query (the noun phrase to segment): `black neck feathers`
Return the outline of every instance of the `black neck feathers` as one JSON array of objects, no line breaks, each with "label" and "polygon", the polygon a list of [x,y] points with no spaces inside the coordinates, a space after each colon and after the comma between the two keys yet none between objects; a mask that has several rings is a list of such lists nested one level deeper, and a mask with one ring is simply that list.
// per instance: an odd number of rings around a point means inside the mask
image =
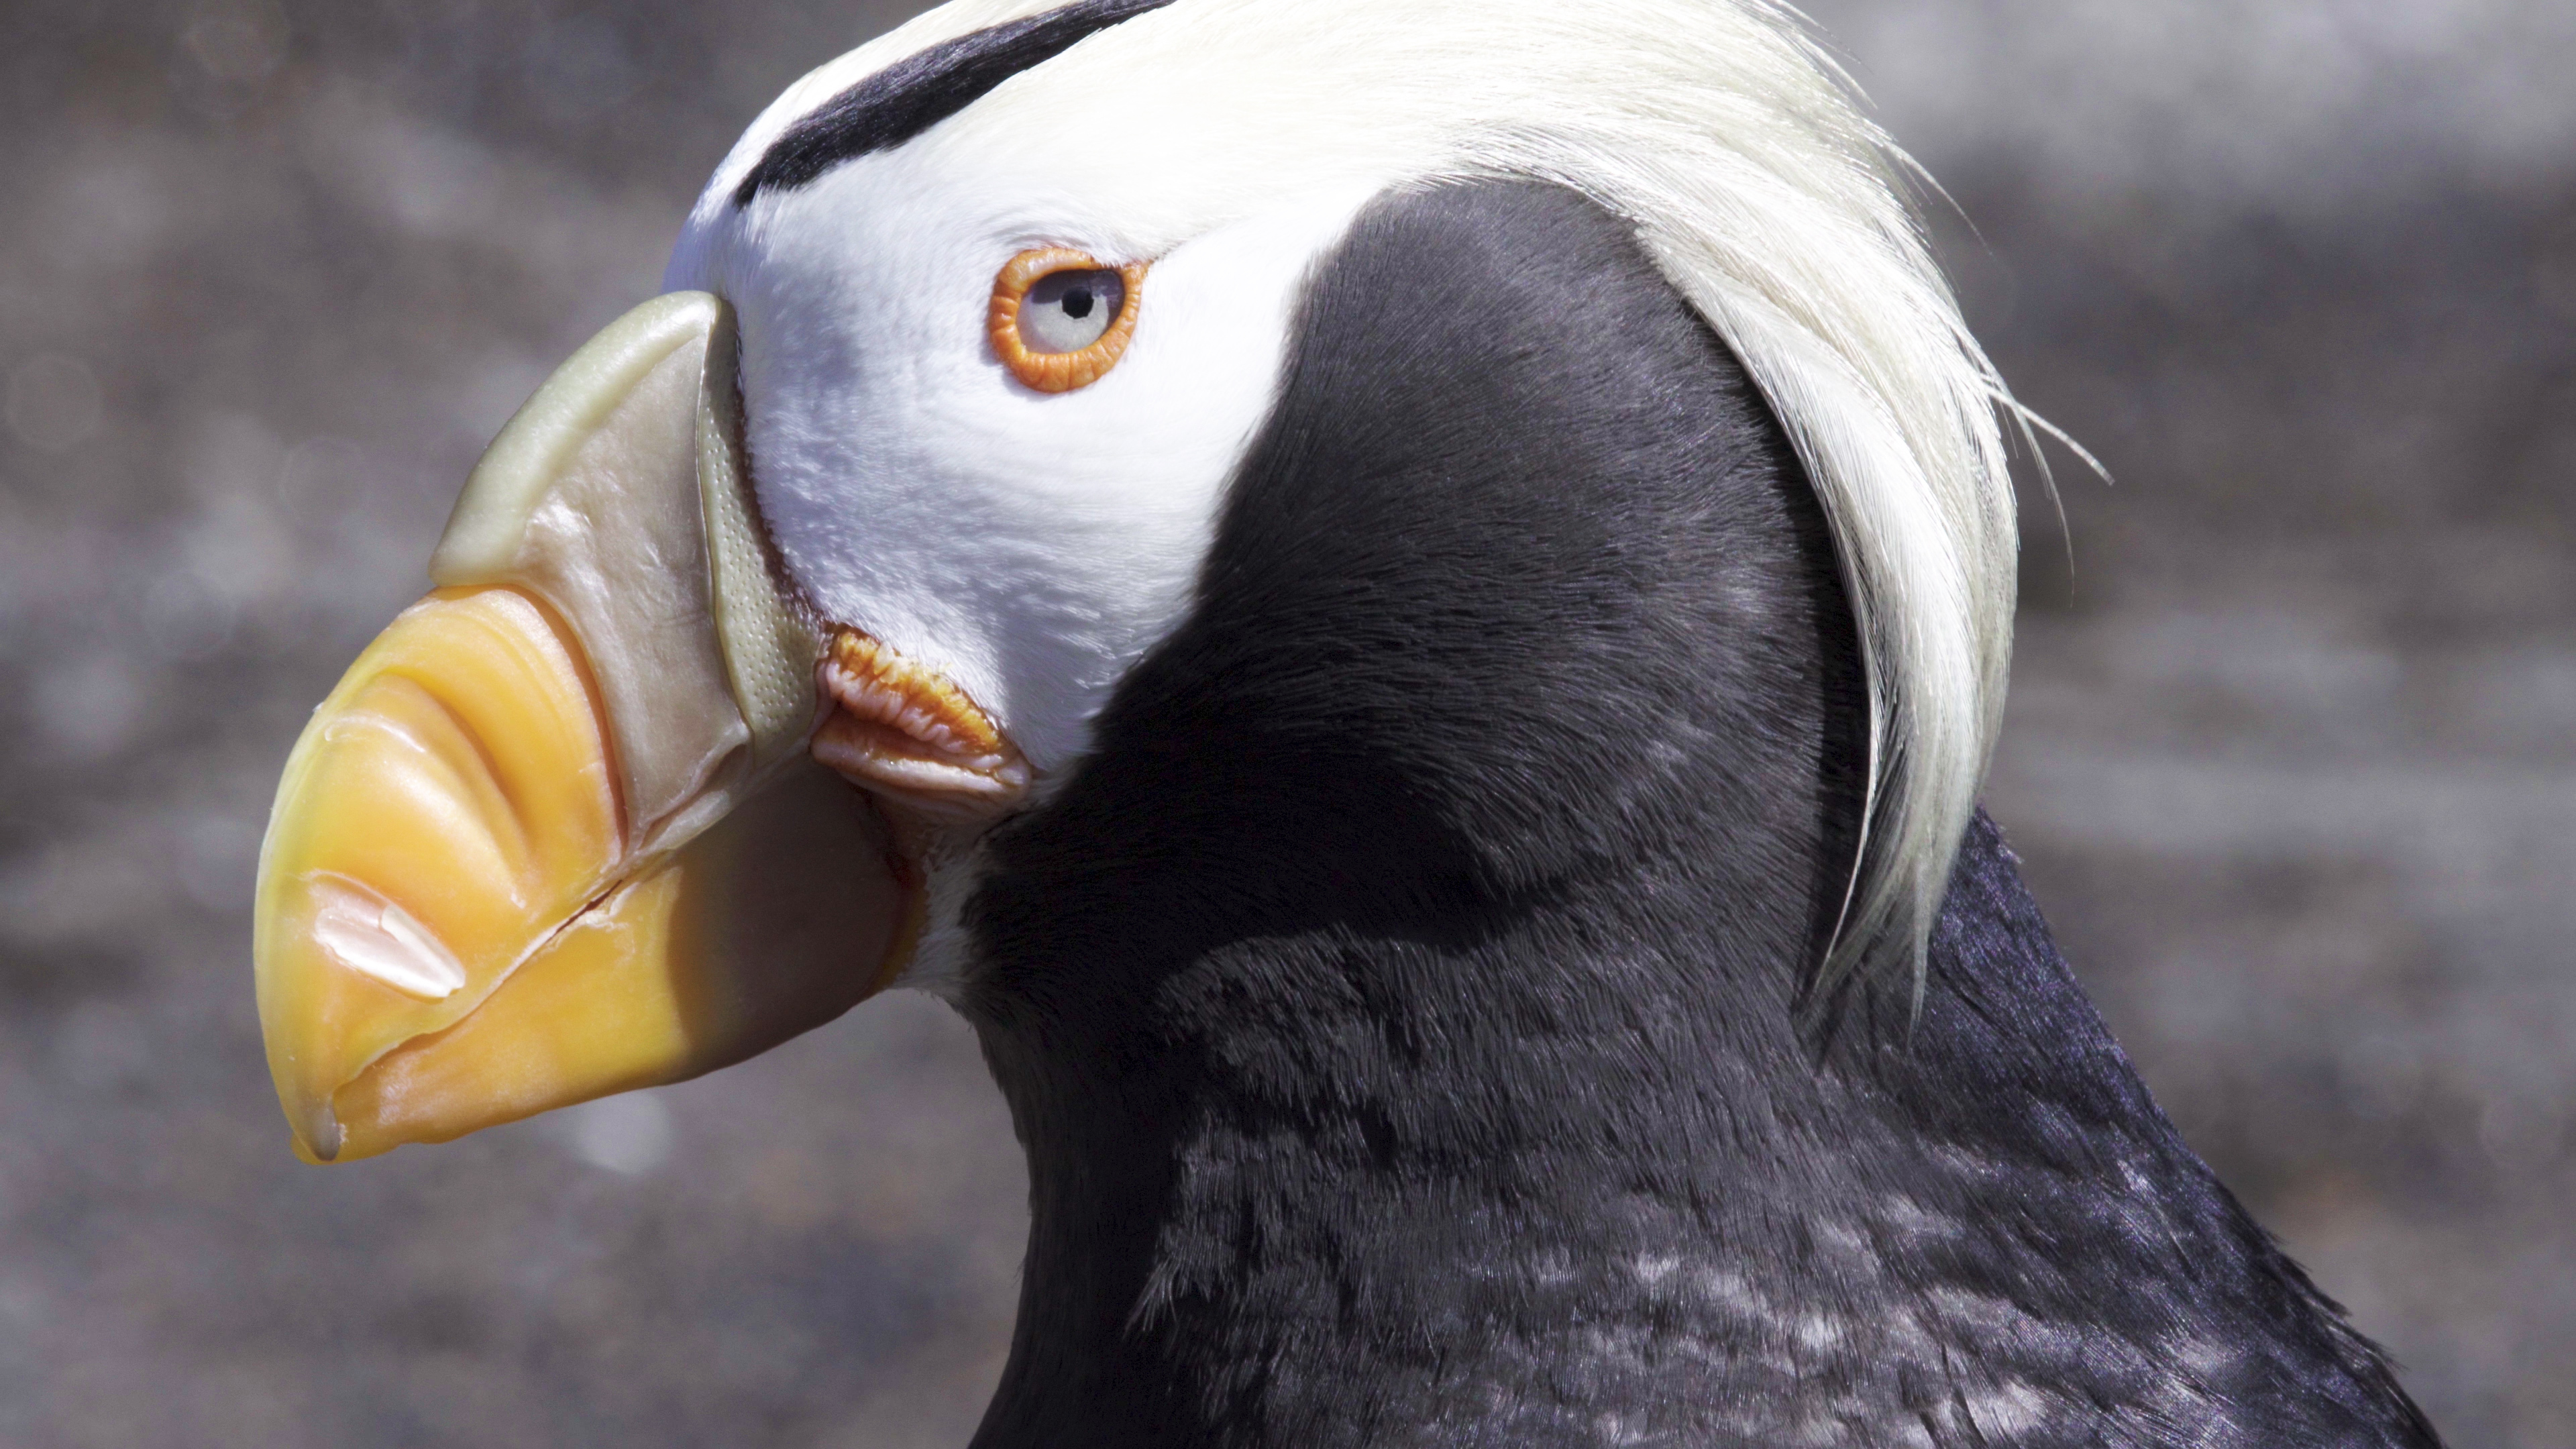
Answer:
[{"label": "black neck feathers", "polygon": [[1394,194],[1372,206],[1312,283],[1278,406],[1237,477],[1188,620],[1132,673],[1098,722],[1095,753],[1047,806],[996,835],[993,871],[968,912],[982,962],[964,996],[1029,1153],[1034,1218],[1021,1321],[980,1446],[1779,1444],[2430,1444],[2380,1364],[2176,1139],[2065,970],[1991,825],[1979,818],[1936,932],[1927,997],[1859,987],[1819,1029],[1797,1006],[1850,863],[1863,699],[1829,534],[1801,469],[1744,371],[1607,214],[1562,189],[1501,183]]}]

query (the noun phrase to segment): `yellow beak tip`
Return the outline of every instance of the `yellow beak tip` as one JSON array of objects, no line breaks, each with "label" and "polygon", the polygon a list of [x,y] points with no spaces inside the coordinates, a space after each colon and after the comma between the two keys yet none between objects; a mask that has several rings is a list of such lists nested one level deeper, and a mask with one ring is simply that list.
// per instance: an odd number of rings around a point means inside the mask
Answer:
[{"label": "yellow beak tip", "polygon": [[361,1160],[410,1142],[433,1142],[615,1092],[677,1081],[735,1062],[833,1018],[876,989],[911,920],[914,894],[889,869],[887,834],[862,795],[811,761],[794,761],[685,843],[638,853],[627,838],[608,762],[610,733],[587,683],[579,647],[551,612],[510,588],[442,590],[396,620],[317,713],[288,764],[264,853],[254,948],[271,1065],[300,1158],[317,1164]]}]

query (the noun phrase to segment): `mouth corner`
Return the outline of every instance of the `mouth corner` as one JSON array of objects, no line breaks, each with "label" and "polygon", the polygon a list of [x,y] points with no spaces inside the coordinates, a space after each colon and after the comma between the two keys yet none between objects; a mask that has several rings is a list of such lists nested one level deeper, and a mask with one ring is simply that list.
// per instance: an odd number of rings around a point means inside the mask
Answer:
[{"label": "mouth corner", "polygon": [[895,811],[939,827],[971,827],[992,824],[1020,807],[1033,779],[1030,765],[989,713],[946,677],[913,661],[864,631],[835,625],[829,649],[817,669],[818,689],[830,708],[810,747],[814,759],[878,797]]}]

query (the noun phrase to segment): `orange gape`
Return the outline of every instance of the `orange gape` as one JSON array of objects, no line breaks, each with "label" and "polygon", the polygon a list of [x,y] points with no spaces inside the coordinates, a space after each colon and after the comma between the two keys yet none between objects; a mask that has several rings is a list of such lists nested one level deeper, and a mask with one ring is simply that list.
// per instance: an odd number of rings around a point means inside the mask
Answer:
[{"label": "orange gape", "polygon": [[855,782],[944,819],[985,818],[1011,808],[1025,791],[1029,773],[1025,760],[984,711],[947,679],[914,663],[861,631],[837,629],[828,655],[820,667],[819,684],[835,707],[811,744],[814,757]]}]

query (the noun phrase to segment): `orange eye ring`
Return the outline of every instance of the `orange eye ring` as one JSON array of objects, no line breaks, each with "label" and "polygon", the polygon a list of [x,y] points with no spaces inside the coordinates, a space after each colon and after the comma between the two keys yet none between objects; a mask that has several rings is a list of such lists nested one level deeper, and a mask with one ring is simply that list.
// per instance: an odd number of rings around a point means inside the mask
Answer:
[{"label": "orange eye ring", "polygon": [[[1118,361],[1133,336],[1147,263],[1108,264],[1070,248],[1036,248],[1016,254],[998,273],[988,311],[988,333],[996,355],[1022,383],[1040,392],[1059,393],[1084,387],[1107,373]],[[1018,325],[1021,306],[1030,289],[1047,276],[1071,270],[1118,272],[1125,292],[1118,314],[1097,339],[1074,351],[1042,352],[1029,348]]]}]

